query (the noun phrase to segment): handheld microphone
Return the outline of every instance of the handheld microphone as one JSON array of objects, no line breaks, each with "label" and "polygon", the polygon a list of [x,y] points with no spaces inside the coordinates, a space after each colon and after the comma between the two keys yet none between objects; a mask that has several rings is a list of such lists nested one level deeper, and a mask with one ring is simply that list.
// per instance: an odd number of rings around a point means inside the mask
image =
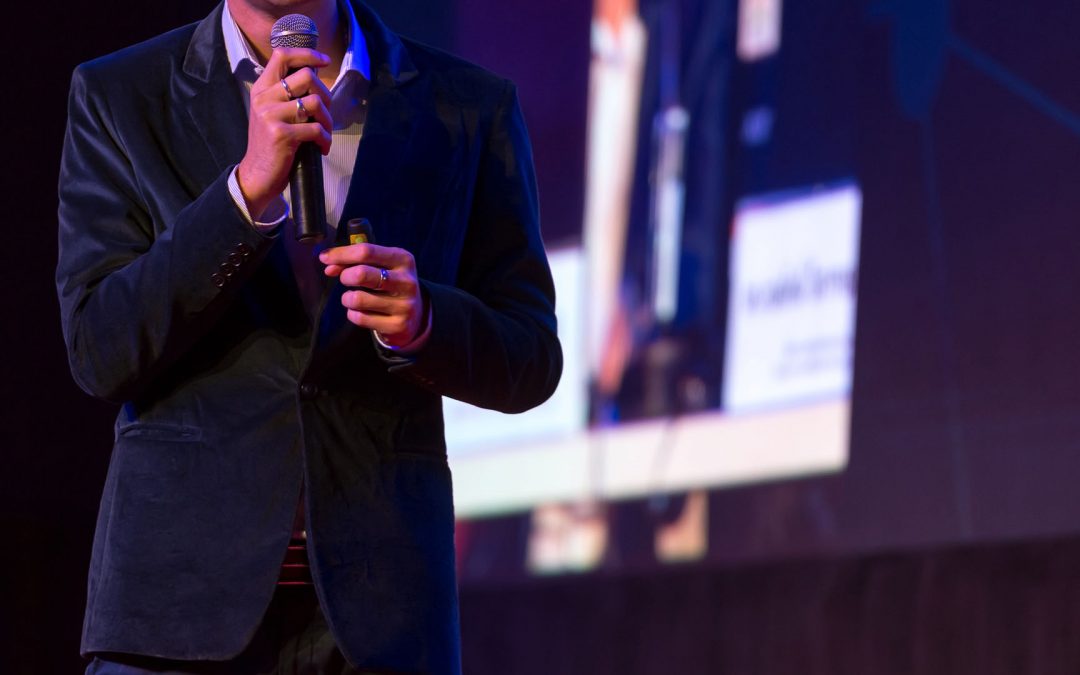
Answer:
[{"label": "handheld microphone", "polygon": [[[297,149],[290,175],[291,208],[295,225],[295,238],[302,243],[313,244],[323,239],[326,233],[326,221],[321,152],[314,142],[305,142]],[[270,37],[271,48],[292,47],[317,49],[318,31],[313,20],[303,14],[291,14],[282,17],[273,24]]]}]

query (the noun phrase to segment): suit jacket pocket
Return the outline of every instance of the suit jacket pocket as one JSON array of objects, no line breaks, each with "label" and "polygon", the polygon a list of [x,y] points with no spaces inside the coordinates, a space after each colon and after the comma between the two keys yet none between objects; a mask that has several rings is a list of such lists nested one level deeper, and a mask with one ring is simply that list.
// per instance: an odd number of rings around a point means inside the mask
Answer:
[{"label": "suit jacket pocket", "polygon": [[198,427],[166,423],[152,422],[136,422],[126,424],[117,428],[116,432],[117,440],[138,438],[150,441],[173,442],[193,442],[202,440],[202,430]]}]

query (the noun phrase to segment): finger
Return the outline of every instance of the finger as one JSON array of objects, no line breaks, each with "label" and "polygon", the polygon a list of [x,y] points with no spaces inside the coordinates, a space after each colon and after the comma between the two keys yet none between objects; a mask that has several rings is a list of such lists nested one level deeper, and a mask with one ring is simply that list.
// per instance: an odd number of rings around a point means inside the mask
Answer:
[{"label": "finger", "polygon": [[342,293],[341,304],[347,309],[383,315],[407,314],[409,310],[407,304],[400,299],[373,293],[365,290],[355,290]]},{"label": "finger", "polygon": [[252,87],[252,96],[257,99],[281,102],[290,100],[304,96],[310,92],[312,80],[318,80],[317,76],[311,68],[303,68],[278,80],[276,87],[268,82],[265,90],[256,91],[256,87]]},{"label": "finger", "polygon": [[304,142],[312,142],[319,146],[321,152],[325,155],[329,152],[332,142],[332,134],[324,126],[317,122],[308,122],[306,123],[280,124],[281,133],[285,141],[294,151]]},{"label": "finger", "polygon": [[378,333],[385,338],[389,338],[391,344],[406,344],[412,336],[406,335],[408,328],[408,322],[404,317],[397,315],[385,315],[349,309],[345,312],[348,320],[358,326],[370,329]]},{"label": "finger", "polygon": [[302,90],[293,89],[294,93],[298,95],[312,94],[318,96],[322,101],[323,105],[328,109],[331,105],[331,94],[325,83],[319,78],[311,68],[306,68],[293,74],[296,76],[303,76],[304,78]]},{"label": "finger", "polygon": [[309,49],[292,47],[294,48],[280,48],[274,49],[262,73],[252,88],[261,91],[268,89],[272,86],[280,87],[280,80],[288,75],[290,71],[307,67],[314,68],[324,67],[330,64],[330,58],[324,53]]},{"label": "finger", "polygon": [[305,137],[300,138],[301,142],[313,142],[319,147],[320,153],[324,156],[329,155],[332,145],[332,133],[319,123],[311,123],[304,125],[309,130],[305,132]]},{"label": "finger", "polygon": [[379,286],[378,290],[382,291],[389,280],[389,271],[386,272],[387,278],[383,279],[383,268],[377,268],[370,265],[359,265],[348,266],[344,268],[340,275],[340,280],[343,285],[351,287],[360,287],[374,289]]},{"label": "finger", "polygon": [[[318,96],[327,109],[331,104],[331,96],[330,91],[311,68],[304,68],[291,74],[279,81],[278,86],[269,88],[263,95],[277,101],[286,101],[312,94]],[[281,80],[287,84],[288,88],[281,86]]]},{"label": "finger", "polygon": [[320,253],[320,259],[324,264],[347,265],[364,264],[391,269],[415,269],[415,262],[412,255],[403,249],[387,247],[366,243],[329,248]]},{"label": "finger", "polygon": [[333,122],[330,112],[319,97],[314,94],[310,94],[299,98],[274,104],[275,117],[289,123],[302,123],[314,120],[326,129],[332,133],[333,129]]},{"label": "finger", "polygon": [[395,271],[363,265],[347,266],[340,274],[340,281],[344,286],[366,288],[384,295],[397,296],[411,296],[416,285],[411,275],[400,270]]}]

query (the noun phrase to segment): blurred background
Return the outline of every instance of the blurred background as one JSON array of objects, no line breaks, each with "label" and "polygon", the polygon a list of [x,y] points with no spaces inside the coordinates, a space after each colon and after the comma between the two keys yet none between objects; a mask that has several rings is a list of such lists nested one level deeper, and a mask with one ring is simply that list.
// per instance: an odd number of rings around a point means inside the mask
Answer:
[{"label": "blurred background", "polygon": [[[447,401],[445,409],[458,517],[457,539],[465,670],[471,674],[1075,673],[1080,665],[1080,321],[1073,313],[1080,286],[1080,41],[1080,6],[1061,0],[817,0],[812,3],[775,0],[372,0],[368,3],[396,30],[486,66],[516,81],[535,150],[544,234],[555,275],[566,370],[557,395],[539,409],[511,418]],[[2,331],[6,358],[0,441],[4,454],[0,623],[7,673],[81,673],[78,646],[93,525],[111,445],[113,408],[82,395],[68,376],[52,279],[56,256],[56,184],[69,78],[75,64],[205,16],[212,1],[162,4],[117,0],[113,5],[42,3],[30,9],[30,49],[9,48],[8,160],[3,166],[7,210]]]}]

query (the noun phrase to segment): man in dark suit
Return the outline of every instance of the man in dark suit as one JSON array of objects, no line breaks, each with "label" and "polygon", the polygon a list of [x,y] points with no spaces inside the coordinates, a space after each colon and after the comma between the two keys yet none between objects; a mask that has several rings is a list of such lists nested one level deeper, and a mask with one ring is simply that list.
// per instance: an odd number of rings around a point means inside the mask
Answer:
[{"label": "man in dark suit", "polygon": [[[205,20],[78,67],[73,77],[60,182],[58,291],[72,372],[81,387],[96,396],[122,404],[94,542],[82,647],[94,672],[268,672],[291,660],[323,672],[460,672],[453,546],[453,510],[441,415],[441,395],[508,412],[526,410],[549,397],[561,373],[551,280],[540,237],[531,152],[513,85],[474,66],[392,34],[367,8],[324,0],[227,0]],[[327,156],[330,245],[320,252],[295,244],[282,194],[297,144],[315,141]],[[304,49],[269,50],[268,33],[275,18],[290,12],[306,13],[318,23],[326,54]],[[313,583],[289,598],[277,581],[298,511]],[[348,245],[344,223],[359,216],[372,221],[377,243]],[[333,153],[351,142],[356,160]]]}]

